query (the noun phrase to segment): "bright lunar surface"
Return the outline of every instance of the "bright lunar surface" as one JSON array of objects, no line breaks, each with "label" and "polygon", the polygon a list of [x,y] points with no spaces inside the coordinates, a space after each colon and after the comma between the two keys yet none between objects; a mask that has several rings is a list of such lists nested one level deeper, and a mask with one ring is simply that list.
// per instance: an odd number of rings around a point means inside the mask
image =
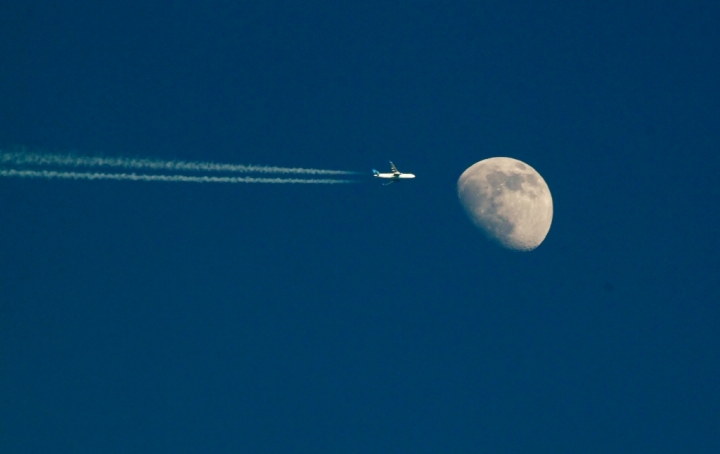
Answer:
[{"label": "bright lunar surface", "polygon": [[458,180],[458,196],[466,212],[475,225],[484,231],[488,237],[511,249],[525,251],[533,250],[541,244],[550,229],[553,215],[553,207],[552,198],[547,184],[537,171],[530,166],[518,160],[504,157],[497,157],[483,160],[466,169]]}]

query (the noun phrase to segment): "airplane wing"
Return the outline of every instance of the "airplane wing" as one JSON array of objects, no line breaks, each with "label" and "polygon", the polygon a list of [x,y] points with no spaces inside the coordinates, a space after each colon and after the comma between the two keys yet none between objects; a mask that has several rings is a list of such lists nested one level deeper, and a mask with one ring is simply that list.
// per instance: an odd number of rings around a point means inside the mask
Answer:
[{"label": "airplane wing", "polygon": [[392,173],[397,175],[400,174],[400,173],[392,161],[390,161],[390,165],[391,167]]},{"label": "airplane wing", "polygon": [[382,185],[385,186],[395,183],[398,180],[392,179]]}]

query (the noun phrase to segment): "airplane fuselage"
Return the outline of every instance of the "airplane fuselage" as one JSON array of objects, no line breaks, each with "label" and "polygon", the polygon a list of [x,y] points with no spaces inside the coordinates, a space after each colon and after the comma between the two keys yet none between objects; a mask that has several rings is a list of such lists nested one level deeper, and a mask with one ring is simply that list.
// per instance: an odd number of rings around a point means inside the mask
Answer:
[{"label": "airplane fuselage", "polygon": [[374,169],[373,170],[373,177],[378,178],[389,180],[383,185],[388,185],[399,181],[403,179],[414,179],[415,175],[413,174],[400,172],[392,162],[390,162],[391,172],[389,173],[381,173]]},{"label": "airplane fuselage", "polygon": [[374,174],[375,179],[376,178],[389,179],[395,180],[400,179],[411,179],[415,178],[415,175],[410,173],[403,173],[399,174],[389,173],[378,173]]}]

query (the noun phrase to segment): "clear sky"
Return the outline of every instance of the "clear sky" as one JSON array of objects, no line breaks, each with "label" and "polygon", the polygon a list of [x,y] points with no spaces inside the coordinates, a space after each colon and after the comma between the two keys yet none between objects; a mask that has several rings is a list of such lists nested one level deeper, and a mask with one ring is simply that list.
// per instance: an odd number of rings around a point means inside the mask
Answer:
[{"label": "clear sky", "polygon": [[[33,151],[364,171],[359,185],[318,186],[0,179],[0,451],[10,453],[146,452],[211,453],[716,453],[720,450],[720,244],[717,237],[720,158],[720,7],[716,1],[622,1],[290,2],[29,0],[0,3],[0,148],[24,146]],[[510,156],[530,164],[546,179],[554,198],[555,216],[547,240],[532,253],[511,252],[487,241],[465,216],[456,196],[456,178],[473,163],[492,156]],[[418,178],[384,188],[370,177],[370,168],[386,169],[388,159]]]}]

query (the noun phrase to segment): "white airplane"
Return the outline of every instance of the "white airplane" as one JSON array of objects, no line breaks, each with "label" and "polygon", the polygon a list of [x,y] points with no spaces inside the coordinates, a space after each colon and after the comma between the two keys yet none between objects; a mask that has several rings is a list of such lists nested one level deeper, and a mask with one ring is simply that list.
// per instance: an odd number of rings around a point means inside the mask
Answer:
[{"label": "white airplane", "polygon": [[374,169],[373,170],[373,175],[375,178],[388,179],[389,181],[383,185],[388,185],[397,182],[402,179],[414,179],[416,175],[408,173],[403,173],[399,172],[395,165],[390,161],[391,173],[381,173]]}]

